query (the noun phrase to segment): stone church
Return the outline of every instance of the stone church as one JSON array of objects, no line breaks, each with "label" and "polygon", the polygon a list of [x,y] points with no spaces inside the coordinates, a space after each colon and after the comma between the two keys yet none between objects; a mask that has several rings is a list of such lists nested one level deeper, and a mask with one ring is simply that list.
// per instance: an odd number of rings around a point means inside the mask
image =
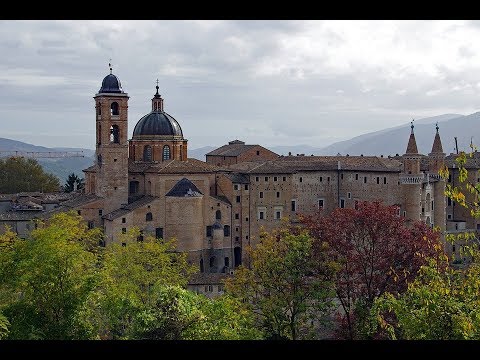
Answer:
[{"label": "stone church", "polygon": [[[443,234],[455,222],[468,220],[448,217],[449,210],[444,194],[445,182],[437,174],[443,164],[451,162],[443,151],[438,125],[432,133],[433,145],[429,155],[418,154],[413,123],[410,134],[406,134],[406,150],[403,156],[315,156],[295,155],[281,156],[259,145],[247,145],[242,141],[234,140],[206,155],[206,162],[188,157],[188,142],[178,121],[164,110],[164,100],[159,93],[158,82],[152,99],[150,112],[139,119],[134,127],[132,139],[128,139],[128,106],[129,96],[122,87],[120,79],[110,71],[94,98],[96,133],[96,163],[85,171],[85,190],[83,194],[62,202],[44,214],[74,209],[85,218],[90,227],[102,227],[105,233],[104,245],[114,242],[121,242],[121,235],[134,226],[142,230],[138,242],[147,234],[166,239],[176,238],[178,251],[187,252],[189,261],[198,265],[201,271],[197,277],[193,288],[202,292],[221,292],[220,278],[231,273],[244,261],[247,246],[255,244],[262,229],[269,231],[279,226],[284,218],[294,221],[298,214],[316,212],[321,209],[327,214],[337,207],[355,208],[359,201],[382,200],[385,204],[398,206],[398,215],[410,220],[420,220],[432,226],[438,226]],[[218,284],[214,291],[209,284]],[[466,227],[479,226],[474,222]]]}]

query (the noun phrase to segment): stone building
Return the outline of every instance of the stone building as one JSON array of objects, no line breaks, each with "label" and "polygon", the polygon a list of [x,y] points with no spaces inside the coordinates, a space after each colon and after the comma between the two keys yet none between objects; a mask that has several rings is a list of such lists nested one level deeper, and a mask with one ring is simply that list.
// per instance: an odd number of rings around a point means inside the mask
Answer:
[{"label": "stone building", "polygon": [[259,145],[246,145],[243,141],[236,140],[208,153],[205,162],[187,157],[187,144],[180,122],[166,112],[157,82],[156,92],[151,100],[151,111],[137,121],[132,138],[128,139],[128,106],[129,96],[123,89],[120,81],[110,70],[94,98],[96,131],[96,163],[85,171],[85,190],[83,194],[56,204],[55,208],[43,209],[42,216],[48,216],[55,212],[74,209],[86,219],[90,227],[102,227],[105,234],[104,245],[120,241],[120,234],[127,232],[129,228],[138,227],[142,233],[138,240],[149,234],[159,238],[177,238],[177,250],[187,252],[190,262],[198,265],[201,271],[189,286],[193,290],[211,295],[222,292],[220,279],[232,273],[236,267],[245,262],[247,246],[256,244],[262,229],[269,231],[279,226],[284,218],[294,222],[298,214],[322,211],[327,214],[336,208],[355,208],[359,201],[378,200],[398,207],[398,214],[409,221],[420,220],[432,226],[438,226],[442,232],[455,227],[479,227],[476,221],[460,224],[465,215],[459,207],[446,202],[444,194],[445,183],[437,174],[444,162],[451,167],[454,162],[443,152],[438,126],[433,141],[432,150],[428,155],[418,154],[413,123],[404,155],[395,157],[371,156],[281,156]]}]

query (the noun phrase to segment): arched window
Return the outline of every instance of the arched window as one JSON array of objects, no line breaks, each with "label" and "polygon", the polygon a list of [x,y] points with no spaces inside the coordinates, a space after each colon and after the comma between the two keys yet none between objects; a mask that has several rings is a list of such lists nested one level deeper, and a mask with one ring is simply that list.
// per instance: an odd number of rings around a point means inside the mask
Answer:
[{"label": "arched window", "polygon": [[183,155],[183,145],[180,145],[180,160],[184,160]]},{"label": "arched window", "polygon": [[216,212],[216,218],[217,220],[221,220],[221,212],[222,211],[218,210]]},{"label": "arched window", "polygon": [[431,211],[430,206],[431,202],[431,198],[430,193],[427,193],[426,198],[426,211]]},{"label": "arched window", "polygon": [[166,144],[163,148],[163,160],[169,160],[170,158],[170,147],[167,145]]},{"label": "arched window", "polygon": [[111,115],[119,115],[119,107],[117,102],[112,102],[111,107]]},{"label": "arched window", "polygon": [[225,225],[224,228],[224,235],[225,237],[230,236],[230,227],[229,225]]},{"label": "arched window", "polygon": [[146,221],[151,221],[153,220],[153,216],[151,212],[148,212],[146,215]]},{"label": "arched window", "polygon": [[101,128],[102,130],[101,125],[102,124],[99,124],[98,129],[98,136],[97,134],[98,145],[101,145],[101,139],[102,135]]},{"label": "arched window", "polygon": [[215,263],[216,259],[213,255],[210,259],[210,268],[215,267]]},{"label": "arched window", "polygon": [[143,161],[147,162],[151,162],[152,160],[152,149],[150,145],[146,145],[144,148],[143,157]]},{"label": "arched window", "polygon": [[113,143],[120,143],[119,139],[120,135],[119,133],[119,129],[118,125],[112,125],[110,129],[110,142]]},{"label": "arched window", "polygon": [[97,114],[100,115],[101,115],[101,105],[99,102],[97,105]]}]

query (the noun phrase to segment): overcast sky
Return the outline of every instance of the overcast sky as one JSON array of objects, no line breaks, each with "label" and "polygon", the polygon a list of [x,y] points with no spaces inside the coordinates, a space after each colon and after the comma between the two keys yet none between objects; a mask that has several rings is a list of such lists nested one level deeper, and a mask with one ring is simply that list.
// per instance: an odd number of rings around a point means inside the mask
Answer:
[{"label": "overcast sky", "polygon": [[137,121],[151,110],[151,101],[158,77],[165,110],[179,122],[192,149],[209,145],[220,146],[234,139],[265,146],[304,144],[321,147],[365,133],[407,123],[412,119],[449,113],[470,114],[480,109],[480,23],[473,21],[362,21],[358,20],[292,21],[277,20],[261,21],[179,21],[115,21],[109,20],[17,21],[0,21],[0,136],[44,146],[95,148],[95,114],[93,97],[100,88],[102,80],[109,72],[108,63],[112,59],[113,73],[119,77],[123,88],[129,95],[129,139]]}]

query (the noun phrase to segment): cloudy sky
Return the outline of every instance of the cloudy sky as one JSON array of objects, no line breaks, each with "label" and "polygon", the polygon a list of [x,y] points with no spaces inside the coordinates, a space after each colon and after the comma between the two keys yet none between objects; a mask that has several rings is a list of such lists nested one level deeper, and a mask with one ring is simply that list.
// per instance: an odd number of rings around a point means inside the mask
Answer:
[{"label": "cloudy sky", "polygon": [[0,136],[44,146],[95,148],[95,126],[94,96],[100,88],[102,79],[109,73],[108,64],[112,58],[113,72],[121,80],[123,88],[129,95],[129,138],[137,121],[150,110],[157,77],[167,112],[178,120],[192,149],[209,145],[220,146],[234,139],[266,146],[302,144],[321,147],[365,133],[407,123],[412,119],[450,113],[469,114],[480,110],[480,23],[472,21],[391,21],[370,20],[320,21],[249,20],[239,21],[165,21],[102,21],[98,20],[22,21],[0,21]]}]

